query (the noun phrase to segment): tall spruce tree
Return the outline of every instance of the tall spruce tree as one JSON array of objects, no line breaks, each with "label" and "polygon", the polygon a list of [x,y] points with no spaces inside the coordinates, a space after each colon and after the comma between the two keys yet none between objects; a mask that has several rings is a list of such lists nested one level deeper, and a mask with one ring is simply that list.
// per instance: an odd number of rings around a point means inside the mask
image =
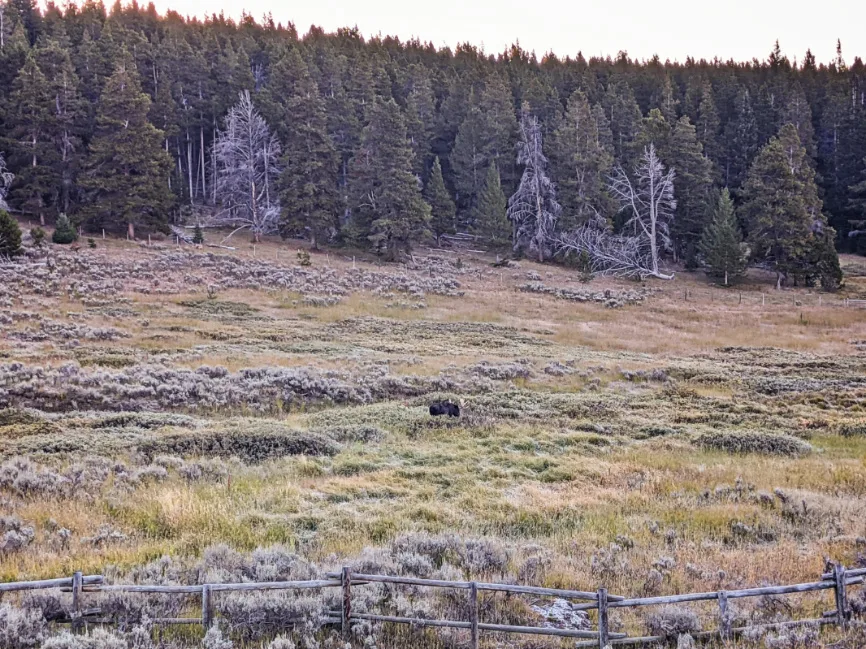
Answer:
[{"label": "tall spruce tree", "polygon": [[413,154],[407,138],[405,125],[399,108],[393,100],[383,100],[377,97],[369,107],[366,126],[362,134],[360,148],[352,160],[350,182],[352,219],[346,234],[357,242],[365,239],[371,243],[375,252],[390,261],[411,250],[411,241],[425,235],[430,218],[430,207],[422,197],[418,181],[412,172]]},{"label": "tall spruce tree", "polygon": [[783,123],[789,123],[795,126],[801,141],[813,163],[817,154],[812,112],[802,87],[799,83],[794,83],[789,92],[781,117]]},{"label": "tall spruce tree", "polygon": [[279,230],[282,237],[302,234],[308,236],[314,249],[337,232],[341,200],[338,192],[339,172],[339,159],[337,151],[327,133],[327,118],[323,101],[303,59],[295,48],[290,48],[272,67],[268,88],[263,94],[268,99],[269,111],[265,113],[282,143],[281,172],[278,183],[281,212]]},{"label": "tall spruce tree", "polygon": [[657,86],[651,101],[651,107],[658,108],[661,112],[665,119],[670,124],[675,123],[677,119],[677,108],[679,101],[675,94],[674,85],[669,74],[665,74],[660,85]]},{"label": "tall spruce tree", "polygon": [[634,143],[640,132],[641,126],[641,113],[633,92],[626,81],[618,81],[610,84],[604,97],[603,103],[609,122],[612,134],[615,160],[618,164],[630,167],[637,153]]},{"label": "tall spruce tree", "polygon": [[13,124],[11,138],[15,144],[14,154],[10,161],[18,163],[18,171],[11,193],[12,201],[26,214],[39,218],[41,225],[45,224],[46,197],[53,187],[50,155],[52,150],[49,134],[51,114],[51,98],[45,77],[37,64],[35,55],[31,51],[13,85],[12,101],[15,111],[11,120]]},{"label": "tall spruce tree", "polygon": [[707,273],[722,280],[725,287],[734,283],[745,273],[748,263],[748,248],[744,243],[736,218],[733,201],[727,188],[722,191],[711,222],[705,228],[700,241],[699,247]]},{"label": "tall spruce tree", "polygon": [[435,99],[428,71],[422,66],[417,64],[410,65],[407,83],[406,110],[405,109],[407,131],[414,153],[414,164],[413,171],[420,178],[427,179],[434,155],[432,151],[432,144],[436,118]]},{"label": "tall spruce tree", "polygon": [[643,151],[652,144],[663,155],[669,148],[673,125],[667,123],[663,115],[659,109],[652,109],[646,117],[641,120],[640,130],[632,146],[634,150],[630,156],[636,157],[638,153]]},{"label": "tall spruce tree", "polygon": [[46,130],[53,150],[49,156],[52,171],[50,201],[54,213],[66,213],[70,211],[84,152],[83,140],[87,127],[88,109],[80,94],[78,77],[73,66],[68,49],[64,45],[65,39],[62,35],[57,38],[41,40],[35,51],[39,66],[46,78],[50,105],[50,115]]},{"label": "tall spruce tree", "polygon": [[511,236],[511,225],[507,216],[507,200],[502,188],[499,173],[495,163],[491,163],[487,172],[485,182],[480,195],[477,209],[476,230],[479,234],[495,246],[504,246],[508,244]]},{"label": "tall spruce tree", "polygon": [[512,172],[515,168],[511,153],[514,145],[517,126],[509,90],[500,75],[492,75],[478,99],[474,92],[470,93],[468,112],[457,133],[450,161],[455,175],[454,184],[458,194],[458,204],[471,220],[484,179],[485,171],[491,162],[495,162],[499,168],[509,171],[509,182],[514,180]]},{"label": "tall spruce tree", "polygon": [[607,192],[607,177],[613,165],[613,154],[612,137],[606,118],[600,107],[591,107],[584,93],[577,89],[568,100],[568,107],[563,120],[554,135],[551,150],[551,167],[553,176],[558,188],[558,197],[562,207],[561,227],[566,230],[583,224],[597,214],[607,218],[615,210],[615,204]]},{"label": "tall spruce tree", "polygon": [[713,86],[707,81],[703,86],[701,99],[698,109],[696,128],[697,136],[702,145],[705,155],[716,164],[720,164],[723,158],[721,145],[718,138],[720,126],[720,120],[716,104]]},{"label": "tall spruce tree", "polygon": [[849,216],[849,228],[847,238],[852,240],[850,247],[859,254],[866,255],[866,157],[862,162],[861,180],[849,187],[849,197],[847,208]]},{"label": "tall spruce tree", "polygon": [[424,191],[424,196],[431,209],[430,227],[438,242],[442,234],[454,232],[455,224],[456,207],[445,185],[440,162],[437,156],[434,161],[430,176]]},{"label": "tall spruce tree", "polygon": [[[824,273],[833,265],[824,258],[827,254],[824,243],[824,233],[828,230],[822,212],[822,205],[815,182],[815,173],[810,164],[805,150],[793,125],[787,123],[774,138],[760,150],[751,167],[743,189],[742,219],[747,228],[749,241],[756,257],[770,262],[777,273],[777,289],[790,275],[796,278],[813,276],[820,271],[815,265],[820,257]],[[820,255],[815,255],[815,248],[820,249]]]},{"label": "tall spruce tree", "polygon": [[676,170],[674,188],[677,201],[675,216],[671,228],[673,246],[677,258],[683,260],[688,268],[696,267],[697,246],[713,208],[713,184],[712,163],[704,154],[695,129],[688,117],[684,115],[674,126],[667,148],[662,151],[662,157],[668,166]]},{"label": "tall spruce tree", "polygon": [[151,100],[141,90],[137,71],[130,57],[124,56],[106,83],[97,109],[96,128],[80,183],[88,196],[80,214],[92,225],[100,225],[115,230],[125,230],[130,238],[134,238],[137,226],[161,230],[166,228],[168,214],[172,207],[172,196],[168,187],[171,159],[163,149],[163,134],[147,120]]},{"label": "tall spruce tree", "polygon": [[725,185],[734,188],[739,188],[743,182],[748,169],[758,150],[758,135],[757,122],[753,110],[751,97],[748,89],[743,89],[736,100],[734,116],[728,123],[726,127],[726,137],[727,147],[723,177]]}]

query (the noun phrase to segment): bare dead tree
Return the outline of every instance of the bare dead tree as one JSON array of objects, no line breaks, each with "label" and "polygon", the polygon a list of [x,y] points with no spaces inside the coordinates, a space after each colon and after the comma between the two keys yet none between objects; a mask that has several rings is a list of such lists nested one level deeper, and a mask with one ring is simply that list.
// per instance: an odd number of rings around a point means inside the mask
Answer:
[{"label": "bare dead tree", "polygon": [[588,271],[594,275],[636,278],[642,279],[653,275],[651,251],[646,238],[642,237],[614,233],[605,219],[598,214],[584,225],[570,232],[561,234],[556,238],[554,246],[557,253],[571,253],[579,257],[586,263]]},{"label": "bare dead tree", "polygon": [[669,223],[673,218],[676,205],[674,194],[675,169],[669,169],[666,173],[652,142],[645,150],[641,160],[635,167],[635,179],[634,183],[620,166],[611,178],[609,186],[610,192],[620,203],[622,209],[630,211],[632,215],[625,227],[625,234],[639,238],[640,248],[647,246],[649,250],[648,276],[664,279],[672,279],[674,274],[664,274],[659,269],[660,250],[670,248]]},{"label": "bare dead tree", "polygon": [[280,143],[253,104],[248,91],[244,91],[240,96],[239,102],[231,108],[226,118],[225,128],[219,132],[215,146],[215,154],[218,167],[217,186],[223,209],[213,218],[210,225],[235,227],[233,231],[226,239],[239,230],[249,229],[257,242],[262,235],[276,232],[279,218],[279,204],[271,188],[279,173],[277,164],[281,151]]},{"label": "bare dead tree", "polygon": [[539,261],[542,261],[553,237],[562,206],[557,202],[555,186],[547,173],[548,160],[542,149],[542,134],[537,118],[524,111],[519,127],[520,133],[517,162],[525,167],[518,189],[508,202],[507,215],[512,224],[513,232],[513,246],[515,251],[526,250],[537,255]]},{"label": "bare dead tree", "polygon": [[10,187],[15,175],[8,171],[3,153],[0,151],[0,209],[7,210],[9,209],[5,200]]}]

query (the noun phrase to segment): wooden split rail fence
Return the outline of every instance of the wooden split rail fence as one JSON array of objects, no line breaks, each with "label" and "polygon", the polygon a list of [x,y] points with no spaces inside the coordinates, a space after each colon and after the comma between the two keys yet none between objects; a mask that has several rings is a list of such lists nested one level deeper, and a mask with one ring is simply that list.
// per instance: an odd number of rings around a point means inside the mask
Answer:
[{"label": "wooden split rail fence", "polygon": [[[102,592],[152,593],[199,595],[201,599],[201,617],[155,619],[153,623],[162,625],[193,624],[209,628],[214,622],[213,595],[219,592],[340,589],[340,610],[331,612],[324,623],[339,626],[344,636],[349,638],[352,620],[411,625],[415,627],[443,627],[469,630],[471,649],[478,649],[481,632],[537,635],[578,639],[576,647],[598,647],[634,645],[663,642],[668,639],[663,636],[628,637],[625,633],[610,632],[610,611],[614,609],[708,601],[716,601],[718,605],[719,627],[715,630],[691,634],[698,639],[712,638],[725,640],[754,627],[732,628],[728,602],[734,599],[795,594],[829,590],[834,592],[835,609],[825,612],[821,618],[761,625],[766,630],[807,624],[832,625],[847,629],[851,615],[848,599],[848,586],[864,584],[866,569],[846,570],[842,565],[835,565],[833,571],[822,575],[820,581],[788,585],[628,599],[610,594],[604,587],[592,592],[495,583],[452,581],[354,573],[348,567],[317,580],[183,585],[105,584],[102,575],[84,576],[79,571],[69,578],[22,582],[0,583],[0,597],[3,593],[56,588],[72,593],[72,615],[64,621],[79,630],[85,623],[110,624],[113,620],[100,617],[99,609],[84,609],[85,593]],[[352,589],[372,583],[392,584],[468,591],[469,620],[426,619],[355,612],[352,606]],[[490,624],[479,620],[479,592],[499,592],[583,601],[571,610],[597,611],[597,630]]]}]

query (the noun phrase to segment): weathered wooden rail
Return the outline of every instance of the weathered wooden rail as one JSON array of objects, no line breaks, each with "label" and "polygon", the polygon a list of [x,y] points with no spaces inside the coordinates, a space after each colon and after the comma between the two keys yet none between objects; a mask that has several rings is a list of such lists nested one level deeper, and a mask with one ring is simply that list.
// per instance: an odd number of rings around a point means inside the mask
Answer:
[{"label": "weathered wooden rail", "polygon": [[[659,636],[628,637],[625,633],[610,632],[610,612],[615,609],[709,601],[718,602],[718,628],[693,634],[696,639],[728,639],[756,626],[767,630],[807,624],[832,625],[847,629],[851,615],[848,599],[848,587],[863,584],[866,579],[866,569],[847,570],[838,564],[818,581],[778,586],[765,586],[735,590],[688,593],[656,597],[630,598],[609,594],[606,588],[587,591],[468,581],[453,581],[355,573],[345,567],[338,573],[329,573],[322,579],[294,581],[224,583],[193,585],[105,584],[102,575],[83,576],[79,571],[69,578],[7,583],[0,583],[0,593],[52,588],[72,593],[72,615],[65,621],[78,630],[86,624],[110,624],[113,620],[101,616],[101,610],[83,608],[84,594],[100,592],[152,593],[198,595],[201,599],[201,617],[153,619],[157,625],[179,625],[192,624],[210,627],[215,621],[213,599],[216,593],[225,592],[341,589],[340,610],[331,611],[322,623],[340,627],[343,634],[348,638],[353,620],[427,627],[465,629],[470,632],[470,647],[478,649],[481,632],[546,636],[577,639],[576,647],[628,646],[664,642],[666,638]],[[469,620],[424,619],[353,611],[352,590],[373,583],[381,583],[468,591]],[[497,592],[584,601],[573,606],[573,610],[597,611],[596,630],[492,624],[479,620],[479,592]],[[835,609],[825,612],[821,618],[733,628],[728,613],[728,602],[733,599],[830,591],[834,594]],[[285,620],[289,624],[298,620]]]}]

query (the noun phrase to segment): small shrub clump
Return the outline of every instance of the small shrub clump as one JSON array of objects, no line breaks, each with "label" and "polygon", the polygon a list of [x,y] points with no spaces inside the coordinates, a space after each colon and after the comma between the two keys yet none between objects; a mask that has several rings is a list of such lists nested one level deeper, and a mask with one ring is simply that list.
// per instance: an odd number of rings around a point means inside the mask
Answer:
[{"label": "small shrub clump", "polygon": [[658,611],[651,613],[646,619],[646,626],[649,635],[675,638],[681,635],[695,633],[701,630],[700,621],[696,613],[688,608],[670,605],[664,607]]},{"label": "small shrub clump", "polygon": [[32,526],[26,525],[16,516],[15,515],[0,517],[0,556],[18,551],[24,548],[31,543],[34,537],[34,530]]},{"label": "small shrub clump", "polygon": [[60,214],[56,222],[54,231],[52,235],[52,241],[56,244],[60,244],[64,245],[74,243],[78,238],[78,234],[68,218],[65,214]]},{"label": "small shrub clump", "polygon": [[792,457],[798,457],[810,454],[813,449],[809,443],[788,435],[747,431],[741,432],[715,431],[700,436],[697,440],[697,445],[704,448],[723,451],[734,454],[756,453],[768,455],[776,455]]},{"label": "small shrub clump", "polygon": [[4,649],[28,649],[39,647],[42,642],[46,628],[46,623],[41,611],[31,608],[19,608],[5,603],[0,605],[0,646]]},{"label": "small shrub clump", "polygon": [[44,229],[38,226],[30,230],[30,235],[32,242],[35,247],[41,247],[45,241],[46,233]]},{"label": "small shrub clump", "polygon": [[15,218],[4,210],[0,209],[0,258],[7,257],[12,257],[21,253],[21,241],[22,237],[20,228]]}]

